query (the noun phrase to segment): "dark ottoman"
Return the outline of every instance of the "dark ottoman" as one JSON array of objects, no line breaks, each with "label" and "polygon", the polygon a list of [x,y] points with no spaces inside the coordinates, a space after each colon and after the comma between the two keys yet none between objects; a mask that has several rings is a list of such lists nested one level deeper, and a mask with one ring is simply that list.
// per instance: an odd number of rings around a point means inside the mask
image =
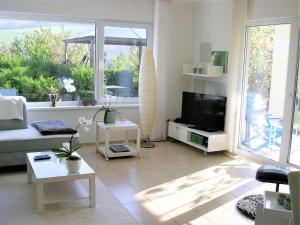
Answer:
[{"label": "dark ottoman", "polygon": [[276,185],[276,192],[280,191],[279,190],[279,185],[282,184],[288,184],[288,173],[294,169],[286,167],[284,167],[273,165],[262,165],[257,171],[256,176],[256,180],[263,182],[270,183],[275,183]]}]

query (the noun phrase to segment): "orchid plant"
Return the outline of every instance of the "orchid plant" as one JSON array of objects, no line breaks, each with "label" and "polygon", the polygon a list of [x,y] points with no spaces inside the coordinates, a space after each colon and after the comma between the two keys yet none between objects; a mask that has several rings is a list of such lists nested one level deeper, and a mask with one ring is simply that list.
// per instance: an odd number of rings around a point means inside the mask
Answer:
[{"label": "orchid plant", "polygon": [[79,160],[80,158],[76,156],[72,155],[72,154],[78,150],[81,146],[79,143],[75,144],[73,142],[74,136],[77,132],[77,129],[82,126],[83,126],[84,130],[87,131],[89,130],[91,125],[92,125],[93,121],[92,119],[87,119],[84,117],[80,117],[78,121],[79,121],[79,123],[74,130],[73,134],[72,134],[69,142],[66,142],[61,145],[64,147],[60,148],[52,148],[51,151],[55,153],[56,156],[60,158],[65,157],[70,160]]},{"label": "orchid plant", "polygon": [[94,121],[95,121],[97,114],[102,111],[105,110],[104,117],[104,123],[108,123],[107,120],[107,116],[108,118],[107,114],[110,112],[116,112],[114,109],[110,108],[110,102],[104,102],[104,106],[103,106],[99,109],[98,109],[94,115],[93,119],[91,120]]},{"label": "orchid plant", "polygon": [[74,83],[74,80],[70,78],[67,78],[63,80],[63,83],[64,87],[68,93],[71,93],[76,91],[76,88],[73,83]]}]

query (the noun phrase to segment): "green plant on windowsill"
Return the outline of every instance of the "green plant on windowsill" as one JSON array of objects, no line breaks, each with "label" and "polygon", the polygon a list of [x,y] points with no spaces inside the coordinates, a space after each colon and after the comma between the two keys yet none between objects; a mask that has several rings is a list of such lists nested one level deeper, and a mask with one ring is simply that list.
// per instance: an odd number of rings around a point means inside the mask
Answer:
[{"label": "green plant on windowsill", "polygon": [[86,106],[90,105],[95,106],[97,104],[97,100],[96,102],[94,95],[94,91],[80,91],[79,94],[81,101],[82,105]]},{"label": "green plant on windowsill", "polygon": [[49,89],[49,93],[50,91],[49,97],[51,102],[51,106],[54,107],[56,106],[56,104],[58,97],[58,88],[51,84],[50,88]]}]

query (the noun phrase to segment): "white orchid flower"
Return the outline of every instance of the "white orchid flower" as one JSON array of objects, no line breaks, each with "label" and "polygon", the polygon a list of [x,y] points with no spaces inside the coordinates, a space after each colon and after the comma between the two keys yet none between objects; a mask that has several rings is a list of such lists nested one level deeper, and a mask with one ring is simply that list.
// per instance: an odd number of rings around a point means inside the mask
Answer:
[{"label": "white orchid flower", "polygon": [[73,84],[74,80],[70,78],[67,78],[63,80],[63,83],[66,84]]},{"label": "white orchid flower", "polygon": [[66,149],[70,150],[70,143],[68,142],[64,142],[63,144],[62,142],[62,146]]},{"label": "white orchid flower", "polygon": [[86,122],[86,123],[88,126],[92,125],[93,121],[93,119],[88,119]]},{"label": "white orchid flower", "polygon": [[86,119],[85,123],[83,124],[84,126],[84,130],[87,131],[89,130],[91,125],[92,125],[93,121],[92,119]]},{"label": "white orchid flower", "polygon": [[65,88],[67,92],[72,93],[70,92],[75,92],[76,90],[76,88],[73,83],[74,83],[74,80],[70,78],[66,79],[63,80],[64,88]]},{"label": "white orchid flower", "polygon": [[80,124],[84,124],[86,120],[86,118],[84,117],[79,117],[78,121]]}]

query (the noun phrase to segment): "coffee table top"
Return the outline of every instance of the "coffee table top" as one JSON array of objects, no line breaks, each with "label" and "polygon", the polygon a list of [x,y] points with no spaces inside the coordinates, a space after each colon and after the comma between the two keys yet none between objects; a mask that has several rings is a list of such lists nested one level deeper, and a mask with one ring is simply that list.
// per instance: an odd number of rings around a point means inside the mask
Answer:
[{"label": "coffee table top", "polygon": [[[56,182],[65,180],[84,179],[90,177],[91,175],[95,175],[95,173],[93,169],[81,158],[81,165],[80,169],[78,173],[69,173],[66,167],[66,159],[61,159],[55,156],[53,152],[33,152],[31,153],[27,153],[27,159],[30,164],[36,180],[37,181],[44,182],[42,181],[49,182]],[[38,155],[42,155],[45,154],[51,155],[51,159],[46,160],[34,161],[34,157]],[[75,153],[75,155],[79,156],[79,154]]]}]

